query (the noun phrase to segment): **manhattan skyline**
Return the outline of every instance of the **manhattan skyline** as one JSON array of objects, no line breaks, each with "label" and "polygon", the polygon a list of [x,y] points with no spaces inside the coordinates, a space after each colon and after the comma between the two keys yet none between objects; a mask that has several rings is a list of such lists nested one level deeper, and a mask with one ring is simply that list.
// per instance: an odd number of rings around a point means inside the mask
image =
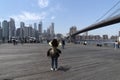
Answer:
[{"label": "manhattan skyline", "polygon": [[[41,21],[43,21],[43,30],[46,30],[49,26],[50,23],[53,22],[55,23],[55,33],[61,33],[65,35],[69,32],[69,28],[72,26],[76,26],[78,30],[82,29],[90,25],[95,23],[97,19],[98,19],[103,15],[120,0],[99,0],[86,1],[88,0],[73,0],[75,1],[67,0],[30,0],[32,1],[26,0],[1,0],[0,5],[1,5],[0,10],[0,22],[2,22],[4,20],[9,20],[9,18],[11,18],[15,19],[16,27],[19,28],[20,26],[19,22],[20,23],[22,21],[26,23],[26,25],[37,23],[38,23]],[[120,31],[120,24],[116,24],[114,25],[108,26],[104,28],[99,29],[90,31],[89,34],[100,35],[102,35],[107,34],[111,36],[112,35],[118,35],[118,31]],[[120,4],[118,4],[115,8],[106,15],[103,19],[107,18],[107,17],[120,7]],[[116,15],[120,13],[120,11],[116,14],[114,15]]]}]

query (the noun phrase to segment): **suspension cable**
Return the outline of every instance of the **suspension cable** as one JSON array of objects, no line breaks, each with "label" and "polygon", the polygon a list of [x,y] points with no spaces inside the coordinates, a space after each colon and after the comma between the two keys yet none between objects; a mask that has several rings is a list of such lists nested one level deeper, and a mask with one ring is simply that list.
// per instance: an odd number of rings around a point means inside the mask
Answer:
[{"label": "suspension cable", "polygon": [[104,17],[114,8],[120,3],[120,0],[111,8],[103,15],[98,19],[95,21],[98,22],[99,21]]}]

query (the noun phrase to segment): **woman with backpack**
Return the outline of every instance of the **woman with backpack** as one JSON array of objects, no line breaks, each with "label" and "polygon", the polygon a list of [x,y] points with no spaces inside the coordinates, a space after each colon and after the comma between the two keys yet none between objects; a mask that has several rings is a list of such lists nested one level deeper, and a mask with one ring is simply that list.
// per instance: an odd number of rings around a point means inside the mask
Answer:
[{"label": "woman with backpack", "polygon": [[50,41],[51,46],[52,46],[47,52],[47,56],[51,57],[51,68],[52,72],[54,69],[55,71],[58,70],[58,57],[60,56],[61,50],[60,50],[57,48],[59,44],[60,43],[56,40],[58,39],[53,39],[51,43]]}]

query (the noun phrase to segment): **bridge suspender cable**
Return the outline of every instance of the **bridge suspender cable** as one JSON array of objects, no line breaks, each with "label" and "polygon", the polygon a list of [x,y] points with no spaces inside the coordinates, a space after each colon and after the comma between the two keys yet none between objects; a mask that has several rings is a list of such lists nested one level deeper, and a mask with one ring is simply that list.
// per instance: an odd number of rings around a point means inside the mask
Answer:
[{"label": "bridge suspender cable", "polygon": [[67,38],[73,37],[78,34],[91,30],[99,28],[110,25],[115,24],[120,22],[120,15],[114,16],[110,18],[105,19],[101,21],[100,21],[99,21],[102,17],[103,17],[106,15],[115,7],[120,3],[120,1],[119,1],[109,10],[100,18],[97,20],[98,22],[89,26],[81,30],[80,30],[73,34],[68,36]]},{"label": "bridge suspender cable", "polygon": [[98,22],[99,21],[104,17],[113,9],[120,3],[120,1],[119,1],[111,8],[102,16],[98,19],[95,21]]}]

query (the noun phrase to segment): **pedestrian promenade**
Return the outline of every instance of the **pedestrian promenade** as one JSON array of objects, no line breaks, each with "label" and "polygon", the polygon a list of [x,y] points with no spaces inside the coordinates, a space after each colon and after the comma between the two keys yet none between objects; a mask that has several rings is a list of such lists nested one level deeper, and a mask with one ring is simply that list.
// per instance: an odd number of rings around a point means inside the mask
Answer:
[{"label": "pedestrian promenade", "polygon": [[120,80],[120,49],[117,49],[105,47],[100,47],[94,46],[74,44],[67,44],[65,47],[65,49],[63,49],[60,47],[59,47],[62,51],[62,53],[59,59],[59,70],[57,71],[50,71],[51,66],[50,65],[50,58],[48,58],[46,54],[47,50],[51,47],[47,44],[22,44],[24,45],[19,44],[14,46],[13,44],[1,44],[0,47],[0,80]]}]

